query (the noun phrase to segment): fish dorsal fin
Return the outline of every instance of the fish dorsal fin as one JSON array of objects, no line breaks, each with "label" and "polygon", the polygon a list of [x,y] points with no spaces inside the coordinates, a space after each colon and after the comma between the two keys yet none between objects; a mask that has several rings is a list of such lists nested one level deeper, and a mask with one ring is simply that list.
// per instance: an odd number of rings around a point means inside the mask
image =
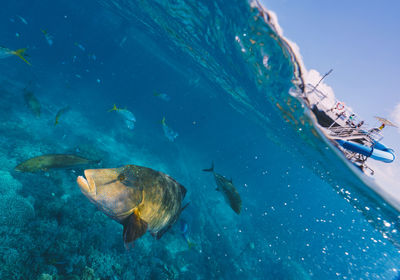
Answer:
[{"label": "fish dorsal fin", "polygon": [[109,111],[108,109],[108,112],[116,111],[120,110],[116,107],[116,104],[114,104],[113,109],[112,107]]},{"label": "fish dorsal fin", "polygon": [[129,247],[129,244],[133,242],[140,237],[144,235],[147,230],[148,226],[147,222],[146,222],[140,218],[138,209],[135,209],[133,213],[123,221],[123,239],[126,247]]},{"label": "fish dorsal fin", "polygon": [[184,197],[185,198],[187,191],[185,187],[181,185],[180,184],[180,188],[182,195],[183,198],[181,199],[183,200]]}]

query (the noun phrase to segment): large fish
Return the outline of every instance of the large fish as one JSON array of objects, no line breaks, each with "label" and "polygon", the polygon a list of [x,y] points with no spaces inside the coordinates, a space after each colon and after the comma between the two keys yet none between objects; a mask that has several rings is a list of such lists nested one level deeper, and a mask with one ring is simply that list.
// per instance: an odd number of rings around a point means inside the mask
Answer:
[{"label": "large fish", "polygon": [[158,239],[176,222],[181,212],[185,207],[182,208],[181,205],[186,193],[186,189],[171,177],[161,172],[149,168],[133,165],[127,165],[119,168],[101,169],[89,169],[84,171],[85,177],[81,176],[77,177],[77,182],[83,194],[103,212],[111,218],[123,225],[123,239],[126,245],[134,241],[143,235],[148,230]]},{"label": "large fish", "polygon": [[16,171],[25,172],[31,172],[46,171],[50,169],[57,168],[67,168],[95,163],[97,163],[100,161],[95,161],[84,158],[79,156],[68,154],[49,154],[35,157],[27,160],[21,163],[17,166],[15,168]]},{"label": "large fish", "polygon": [[237,190],[233,184],[232,180],[229,180],[223,176],[219,174],[214,172],[214,163],[212,163],[212,167],[208,169],[203,169],[203,171],[209,172],[213,172],[214,178],[216,182],[217,186],[216,190],[222,193],[224,197],[226,202],[228,203],[235,213],[240,214],[241,208],[242,203],[241,198]]}]

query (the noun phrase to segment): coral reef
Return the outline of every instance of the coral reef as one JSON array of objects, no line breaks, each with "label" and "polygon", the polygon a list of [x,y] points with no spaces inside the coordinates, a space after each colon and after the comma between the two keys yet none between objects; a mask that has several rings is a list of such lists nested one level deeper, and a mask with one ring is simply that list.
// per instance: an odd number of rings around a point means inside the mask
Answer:
[{"label": "coral reef", "polygon": [[35,215],[34,209],[32,205],[30,204],[28,200],[18,195],[11,195],[8,194],[0,196],[0,212],[2,213],[0,216],[0,227],[6,227],[20,229],[24,228],[28,223],[32,221]]}]

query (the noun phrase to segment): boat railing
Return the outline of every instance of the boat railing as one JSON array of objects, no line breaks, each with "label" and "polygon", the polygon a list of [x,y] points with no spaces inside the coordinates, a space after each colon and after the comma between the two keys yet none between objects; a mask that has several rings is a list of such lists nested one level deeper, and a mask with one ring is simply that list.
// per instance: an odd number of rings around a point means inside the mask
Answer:
[{"label": "boat railing", "polygon": [[332,136],[335,136],[343,138],[344,137],[348,137],[350,136],[355,137],[359,136],[362,137],[367,135],[368,133],[365,131],[358,128],[348,127],[344,127],[338,126],[336,127],[330,127],[329,130],[330,131]]},{"label": "boat railing", "polygon": [[368,131],[368,137],[375,141],[376,142],[378,142],[382,140],[383,138],[382,131],[377,128],[373,128]]},{"label": "boat railing", "polygon": [[349,140],[352,139],[363,139],[367,141],[373,146],[374,142],[378,142],[382,140],[383,136],[380,130],[375,128],[373,129],[366,130],[365,128],[353,127],[343,127],[340,126],[336,127],[331,127],[329,128],[330,134],[330,136]]}]

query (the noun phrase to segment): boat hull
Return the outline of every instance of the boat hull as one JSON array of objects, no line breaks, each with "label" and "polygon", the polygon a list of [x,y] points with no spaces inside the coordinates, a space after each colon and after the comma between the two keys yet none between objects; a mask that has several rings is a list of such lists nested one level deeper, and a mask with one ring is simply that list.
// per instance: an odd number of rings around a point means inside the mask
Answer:
[{"label": "boat hull", "polygon": [[345,149],[374,159],[380,161],[387,163],[392,163],[395,159],[395,155],[393,150],[388,148],[382,144],[378,142],[377,141],[373,147],[369,147],[358,143],[336,139],[336,141],[339,145]]}]

